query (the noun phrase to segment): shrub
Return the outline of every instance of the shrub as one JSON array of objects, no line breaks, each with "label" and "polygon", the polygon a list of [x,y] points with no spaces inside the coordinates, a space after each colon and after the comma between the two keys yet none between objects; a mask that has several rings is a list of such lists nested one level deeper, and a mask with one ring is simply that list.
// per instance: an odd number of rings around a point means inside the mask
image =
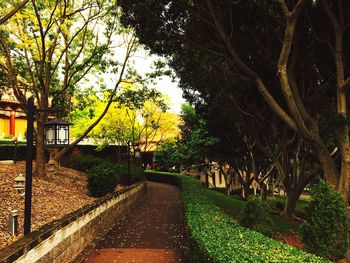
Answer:
[{"label": "shrub", "polygon": [[240,224],[245,227],[247,227],[251,229],[261,233],[267,236],[272,236],[273,228],[273,223],[269,212],[269,208],[267,204],[256,197],[251,197],[247,202],[240,219]]},{"label": "shrub", "polygon": [[175,142],[167,141],[165,141],[158,146],[155,153],[155,157],[157,162],[157,169],[161,170],[162,171],[169,171],[173,169],[175,166],[175,170],[179,170],[179,165],[181,162],[181,158],[182,158],[178,147]]},{"label": "shrub", "polygon": [[144,169],[132,162],[130,164],[130,177],[128,174],[128,164],[123,162],[115,165],[116,173],[118,174],[121,185],[122,184],[130,185],[136,182],[140,181],[144,179]]},{"label": "shrub", "polygon": [[74,155],[70,157],[67,161],[65,165],[66,166],[73,169],[85,172],[87,170],[97,166],[102,163],[107,162],[106,160],[90,155],[82,155],[78,154],[80,155]]},{"label": "shrub", "polygon": [[110,193],[114,192],[116,185],[118,181],[117,170],[114,165],[104,162],[99,165],[95,167],[91,168],[87,170],[87,185],[90,196],[96,197],[100,197]]},{"label": "shrub", "polygon": [[328,261],[314,255],[307,253],[296,248],[269,238],[259,233],[240,226],[236,223],[226,214],[220,210],[206,194],[204,190],[200,185],[199,181],[190,177],[176,174],[164,173],[160,173],[152,171],[145,171],[146,178],[151,180],[171,183],[177,185],[181,188],[181,192],[190,243],[190,257],[189,262],[224,262],[222,263],[232,262],[309,262],[319,263]]},{"label": "shrub", "polygon": [[334,192],[326,182],[322,181],[311,189],[311,201],[307,209],[307,221],[301,225],[300,230],[301,237],[306,249],[311,252],[333,260],[337,260],[344,257],[349,247],[349,223],[343,199],[340,193]]}]

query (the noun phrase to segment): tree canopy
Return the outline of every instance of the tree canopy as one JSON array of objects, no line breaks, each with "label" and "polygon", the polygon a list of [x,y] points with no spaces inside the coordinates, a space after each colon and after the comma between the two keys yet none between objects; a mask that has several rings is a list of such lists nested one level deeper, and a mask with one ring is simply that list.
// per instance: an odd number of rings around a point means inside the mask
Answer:
[{"label": "tree canopy", "polygon": [[[246,113],[244,118],[237,116],[230,120],[231,126],[238,122],[240,126],[249,119],[259,119],[264,126],[271,125],[272,121],[280,124],[271,126],[281,135],[286,128],[288,134],[296,133],[305,143],[321,167],[323,177],[332,184],[334,188],[343,193],[345,199],[349,200],[350,182],[349,134],[346,91],[350,83],[349,52],[344,47],[350,44],[349,24],[350,16],[350,4],[344,0],[335,2],[326,0],[312,1],[303,0],[295,1],[229,1],[225,0],[221,1],[137,1],[123,0],[118,3],[123,9],[123,23],[134,28],[141,42],[153,52],[168,57],[171,65],[180,78],[180,82],[186,96],[205,111],[215,108],[217,113],[226,112],[229,105],[237,112]],[[256,122],[253,126],[260,136],[260,127]],[[221,133],[220,139],[230,134]]]}]

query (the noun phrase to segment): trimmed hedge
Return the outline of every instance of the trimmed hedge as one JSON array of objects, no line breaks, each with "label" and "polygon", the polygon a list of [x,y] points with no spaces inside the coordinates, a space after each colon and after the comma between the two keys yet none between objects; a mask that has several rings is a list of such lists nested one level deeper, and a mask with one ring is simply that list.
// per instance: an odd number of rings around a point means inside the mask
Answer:
[{"label": "trimmed hedge", "polygon": [[328,262],[324,259],[302,251],[288,245],[269,238],[260,233],[248,229],[240,226],[236,223],[226,214],[219,209],[207,196],[199,181],[191,177],[178,174],[150,171],[145,171],[146,178],[149,180],[173,184],[179,186],[182,191],[182,195],[191,249],[190,262],[279,262]]}]

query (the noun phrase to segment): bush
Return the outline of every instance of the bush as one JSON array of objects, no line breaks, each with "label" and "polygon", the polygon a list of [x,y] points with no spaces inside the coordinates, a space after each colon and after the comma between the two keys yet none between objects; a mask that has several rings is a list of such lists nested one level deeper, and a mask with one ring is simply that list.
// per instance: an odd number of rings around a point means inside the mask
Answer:
[{"label": "bush", "polygon": [[99,165],[99,164],[107,162],[106,160],[90,155],[79,155],[81,154],[72,156],[66,161],[65,166],[66,166],[73,169],[85,172],[86,171]]},{"label": "bush", "polygon": [[269,238],[259,233],[240,226],[236,223],[226,214],[220,210],[206,194],[204,190],[200,185],[199,181],[190,177],[176,174],[164,173],[159,173],[152,171],[145,171],[146,178],[151,180],[171,183],[177,185],[181,188],[181,192],[190,243],[190,257],[189,262],[222,262],[224,263],[231,262],[310,262],[319,263],[327,261],[319,257],[307,253],[296,248]]},{"label": "bush", "polygon": [[115,191],[115,188],[118,181],[117,168],[116,170],[115,166],[107,162],[104,162],[99,165],[93,168],[87,169],[87,185],[90,196],[96,197],[100,197]]},{"label": "bush", "polygon": [[307,209],[307,221],[301,225],[300,230],[301,237],[306,249],[311,252],[330,259],[335,260],[343,258],[349,248],[349,221],[343,199],[340,193],[334,192],[326,182],[322,181],[311,189],[311,201]]},{"label": "bush", "polygon": [[161,170],[162,171],[169,171],[173,169],[175,166],[175,170],[179,170],[179,165],[181,162],[181,155],[179,151],[178,147],[175,142],[165,141],[158,146],[155,153],[155,158],[157,162],[157,169]]},{"label": "bush", "polygon": [[135,164],[136,163],[131,162],[130,165],[130,176],[129,178],[128,171],[128,164],[126,163],[120,163],[115,165],[115,167],[116,171],[119,176],[120,181],[118,181],[122,184],[130,185],[136,182],[140,181],[144,179],[144,170],[140,166]]},{"label": "bush", "polygon": [[261,233],[267,236],[271,237],[273,232],[273,223],[269,212],[269,208],[267,204],[256,197],[252,197],[247,202],[240,219],[240,224],[245,227],[247,227],[251,229]]}]

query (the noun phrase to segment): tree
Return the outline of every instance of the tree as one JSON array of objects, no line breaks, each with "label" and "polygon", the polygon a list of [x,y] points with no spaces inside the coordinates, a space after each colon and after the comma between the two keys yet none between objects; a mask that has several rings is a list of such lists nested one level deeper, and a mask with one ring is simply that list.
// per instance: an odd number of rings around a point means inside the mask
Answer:
[{"label": "tree", "polygon": [[[336,189],[344,194],[344,199],[349,201],[350,179],[349,137],[348,132],[346,101],[346,90],[350,86],[349,67],[345,62],[349,57],[349,53],[342,47],[349,44],[349,14],[350,4],[344,0],[335,3],[326,0],[312,1],[301,0],[293,2],[281,0],[277,2],[265,1],[197,1],[190,4],[184,1],[175,2],[167,1],[131,1],[125,0],[120,3],[124,11],[123,20],[125,24],[133,26],[142,43],[146,44],[152,51],[169,57],[176,72],[192,71],[194,68],[184,68],[186,62],[194,57],[184,57],[188,50],[202,58],[200,66],[210,69],[222,69],[221,80],[224,74],[254,88],[276,116],[287,125],[289,129],[299,134],[310,147],[313,154],[322,168],[324,176]],[[188,90],[195,90],[200,92],[201,97],[205,99],[205,88],[214,88],[220,92],[220,86],[186,86],[186,78],[183,87]],[[333,145],[340,151],[340,163],[332,158]],[[316,98],[327,106],[312,103]],[[332,145],[330,141],[335,137],[337,142]],[[252,16],[260,18],[252,20]],[[322,125],[329,120],[327,126]],[[324,28],[328,29],[326,34]],[[332,115],[331,119],[326,117]]]},{"label": "tree", "polygon": [[[130,141],[134,146],[139,145],[142,151],[148,151],[152,149],[157,142],[170,137],[176,137],[178,132],[177,123],[178,125],[178,119],[176,115],[165,111],[168,109],[164,96],[157,91],[153,89],[134,88],[134,86],[127,85],[118,92],[115,100],[112,104],[103,120],[98,124],[94,130],[89,133],[90,137],[95,139],[100,147],[113,144],[120,145],[125,145]],[[76,136],[81,136],[88,126],[98,118],[105,107],[106,103],[102,102],[95,96],[86,96],[79,96],[80,102],[76,104],[76,109],[73,114],[75,126],[72,132]],[[87,105],[88,100],[91,105]]]},{"label": "tree", "polygon": [[[84,134],[71,144],[70,149],[85,137],[103,117],[113,100],[116,91],[122,81],[128,60],[135,49],[135,38],[127,32],[123,33],[118,23],[118,10],[113,2],[103,2],[91,0],[83,2],[49,1],[44,2],[34,1],[19,10],[8,20],[1,25],[0,45],[1,67],[6,72],[8,85],[13,91],[22,108],[26,111],[26,107],[28,94],[35,97],[37,106],[41,110],[36,113],[37,128],[36,151],[36,175],[45,177],[45,154],[43,136],[43,125],[46,121],[48,116],[47,110],[51,101],[51,107],[57,109],[69,109],[74,94],[80,84],[94,72],[106,72],[110,70],[119,73],[119,78],[116,82],[115,87],[110,89],[109,102],[99,118],[88,128]],[[126,47],[126,54],[124,59],[120,64],[119,72],[115,67],[120,63],[114,61],[110,48],[115,42],[116,33],[123,37],[123,43]],[[50,158],[57,162],[69,148],[58,151],[52,151]]]},{"label": "tree", "polygon": [[157,162],[157,168],[161,170],[162,171],[176,171],[176,172],[180,171],[180,170],[182,163],[183,158],[180,152],[180,148],[176,141],[167,140],[162,142],[158,145],[154,154],[155,158]]},{"label": "tree", "polygon": [[194,166],[200,171],[205,173],[207,187],[208,185],[208,177],[212,175],[214,163],[213,154],[213,150],[216,144],[219,142],[218,139],[210,135],[208,131],[206,121],[198,114],[193,106],[189,104],[184,104],[181,106],[182,110],[181,112],[182,124],[180,125],[181,135],[177,146],[180,157],[180,162],[179,166],[183,168],[190,168]]}]

